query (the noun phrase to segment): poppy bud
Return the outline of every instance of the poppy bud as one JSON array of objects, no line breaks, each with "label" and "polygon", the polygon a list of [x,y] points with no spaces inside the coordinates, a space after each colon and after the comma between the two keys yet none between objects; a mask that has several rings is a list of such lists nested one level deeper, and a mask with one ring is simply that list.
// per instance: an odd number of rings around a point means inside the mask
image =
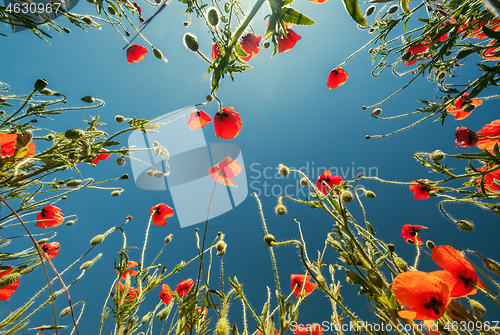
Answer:
[{"label": "poppy bud", "polygon": [[416,242],[412,239],[408,239],[405,241],[409,244],[410,244],[414,245],[415,243]]},{"label": "poppy bud", "polygon": [[71,310],[71,309],[69,306],[65,308],[61,311],[59,316],[62,317],[66,316],[66,315],[70,314]]},{"label": "poppy bud", "polygon": [[216,248],[218,252],[217,251],[217,256],[222,256],[224,255],[226,251],[227,245],[223,240],[221,240],[216,243]]},{"label": "poppy bud", "polygon": [[60,93],[54,91],[47,88],[43,88],[45,89],[39,90],[39,92],[40,94],[52,96],[60,96]]},{"label": "poppy bud", "polygon": [[81,265],[80,270],[85,270],[89,268],[94,264],[101,258],[102,254],[100,253],[93,259],[89,261],[85,262]]},{"label": "poppy bud", "polygon": [[403,59],[401,60],[408,61],[409,61],[411,57],[413,54],[413,52],[411,51],[407,51],[407,52],[403,54],[401,58]]},{"label": "poppy bud", "polygon": [[75,222],[75,220],[70,220],[66,222],[66,225],[69,226],[73,225]]},{"label": "poppy bud", "polygon": [[279,164],[279,173],[284,176],[288,176],[290,172],[289,168],[282,164]]},{"label": "poppy bud", "polygon": [[271,234],[266,234],[264,238],[264,241],[266,245],[270,247],[276,242],[275,237]]},{"label": "poppy bud", "polygon": [[152,177],[153,177],[155,171],[153,170],[149,170],[146,172],[147,176]]},{"label": "poppy bud", "polygon": [[484,314],[486,313],[486,309],[485,308],[482,304],[477,301],[472,299],[468,299],[469,303],[471,307],[472,308],[478,312],[482,314]]},{"label": "poppy bud", "polygon": [[125,34],[128,38],[130,35],[131,34],[127,31],[125,31]]},{"label": "poppy bud", "polygon": [[371,136],[367,135],[366,134],[365,139],[367,139],[367,140],[371,138]]},{"label": "poppy bud", "polygon": [[111,292],[110,290],[109,295],[112,299],[115,295],[116,294],[112,291]]},{"label": "poppy bud", "polygon": [[172,240],[173,236],[173,234],[169,234],[165,239],[165,244],[167,244]]},{"label": "poppy bud", "polygon": [[208,8],[207,17],[207,21],[214,27],[218,26],[218,25],[220,21],[218,11],[213,7],[209,9]]},{"label": "poppy bud", "polygon": [[129,179],[129,175],[128,174],[124,174],[118,179],[122,180],[126,180]]},{"label": "poppy bud", "polygon": [[435,246],[435,245],[433,241],[429,240],[427,240],[426,243],[427,249],[428,247],[431,251]]},{"label": "poppy bud", "polygon": [[268,41],[264,42],[263,46],[264,50],[265,48],[266,50],[270,48],[270,42],[266,42]]},{"label": "poppy bud", "polygon": [[126,164],[124,163],[126,163],[124,158],[123,157],[119,157],[116,161],[119,166],[122,166]]},{"label": "poppy bud", "polygon": [[156,170],[158,171],[154,171],[153,176],[156,178],[162,178],[164,176],[163,172]]},{"label": "poppy bud", "polygon": [[111,192],[111,196],[114,196],[115,197],[120,195],[122,191],[116,190]]},{"label": "poppy bud", "polygon": [[44,138],[48,141],[53,141],[55,138],[56,137],[52,134],[49,134]]},{"label": "poppy bud", "polygon": [[213,101],[213,97],[211,95],[207,95],[205,99],[208,101],[206,102],[210,102]]},{"label": "poppy bud", "polygon": [[190,33],[186,33],[183,38],[183,40],[185,47],[194,52],[197,52],[199,48],[199,44],[198,43],[197,38],[194,34]]},{"label": "poppy bud", "polygon": [[366,192],[365,190],[365,196],[370,199],[372,199],[376,197],[376,194],[372,191],[367,190]]},{"label": "poppy bud", "polygon": [[42,244],[46,243],[50,240],[47,238],[42,238],[44,239],[39,239],[41,240],[37,241],[37,244],[41,245]]},{"label": "poppy bud", "polygon": [[92,238],[90,242],[91,246],[96,246],[102,242],[104,241],[105,237],[106,236],[102,234],[98,234],[100,235],[97,235],[93,238]]},{"label": "poppy bud", "polygon": [[74,129],[70,129],[65,132],[65,137],[68,139],[78,139],[84,136],[85,134],[86,133],[82,130],[77,128],[72,128]]},{"label": "poppy bud", "polygon": [[86,103],[91,103],[95,102],[95,99],[93,97],[89,96],[84,96],[86,97],[81,98],[81,102],[82,101]]},{"label": "poppy bud", "polygon": [[78,179],[74,179],[74,180],[69,181],[66,185],[70,187],[76,187],[80,185],[83,181]]},{"label": "poppy bud", "polygon": [[483,258],[483,265],[490,271],[498,275],[500,275],[500,264],[497,262],[491,259],[487,258]]},{"label": "poppy bud", "polygon": [[48,84],[48,83],[45,79],[41,79],[41,78],[37,80],[34,85],[34,89],[37,91],[43,90]]},{"label": "poppy bud", "polygon": [[188,21],[184,21],[183,24],[184,27],[188,27],[189,26],[189,22]]},{"label": "poppy bud", "polygon": [[466,112],[471,112],[475,109],[475,105],[471,103],[466,104],[463,108],[463,111]]},{"label": "poppy bud", "polygon": [[436,151],[432,152],[430,158],[435,162],[439,161],[443,159],[444,159],[445,155],[441,150],[434,150]]},{"label": "poppy bud", "polygon": [[160,321],[164,321],[165,319],[169,313],[169,309],[170,308],[166,307],[160,311],[156,316],[157,319],[158,317]]},{"label": "poppy bud", "polygon": [[21,275],[17,272],[13,272],[0,278],[0,289],[12,284],[17,281],[18,281]]},{"label": "poppy bud", "polygon": [[281,216],[287,214],[287,208],[282,204],[275,206],[275,212],[276,214]]},{"label": "poppy bud", "polygon": [[385,287],[385,281],[381,275],[378,271],[373,269],[369,269],[367,272],[369,282],[373,284],[375,286],[379,288],[381,288]]},{"label": "poppy bud", "polygon": [[376,8],[375,5],[372,5],[368,7],[365,12],[365,17],[367,17],[373,14]]},{"label": "poppy bud", "polygon": [[227,318],[223,317],[222,317],[217,321],[216,328],[214,334],[215,335],[228,335],[230,330],[230,326],[228,321]]},{"label": "poppy bud", "polygon": [[62,29],[65,33],[70,34],[71,32],[72,31],[68,28],[64,27]]},{"label": "poppy bud", "polygon": [[432,197],[432,196],[436,196],[437,194],[437,192],[433,190],[429,191],[428,190],[428,195]]},{"label": "poppy bud", "polygon": [[395,245],[391,243],[387,244],[388,249],[390,253],[394,253],[395,249]]},{"label": "poppy bud", "polygon": [[115,121],[118,123],[122,123],[125,119],[124,117],[120,115],[116,115],[115,117]]},{"label": "poppy bud", "polygon": [[89,25],[90,25],[94,22],[93,21],[89,16],[84,16],[82,19],[83,22]]},{"label": "poppy bud", "polygon": [[165,60],[163,61],[167,62],[167,59],[165,58],[160,50],[156,48],[153,48],[153,53],[155,57],[161,60]]},{"label": "poppy bud", "polygon": [[308,178],[302,178],[300,181],[300,185],[303,186],[308,186],[309,184],[308,180],[306,179]]},{"label": "poppy bud", "polygon": [[395,258],[394,256],[394,261],[396,265],[400,271],[405,272],[409,270],[407,263],[401,258],[396,256]]},{"label": "poppy bud", "polygon": [[148,322],[150,316],[149,313],[145,315],[144,315],[142,319],[141,320],[141,324],[143,324],[147,323],[147,320]]},{"label": "poppy bud", "polygon": [[374,116],[375,116],[379,115],[382,111],[382,110],[381,108],[377,108],[373,110],[371,115]]},{"label": "poppy bud", "polygon": [[388,14],[392,14],[396,12],[397,12],[397,11],[399,7],[398,5],[392,5],[387,12]]},{"label": "poppy bud", "polygon": [[353,194],[348,190],[344,190],[341,195],[342,200],[347,203],[350,203],[353,199]]},{"label": "poppy bud", "polygon": [[471,222],[464,220],[460,220],[456,222],[457,227],[465,231],[472,231],[473,229],[473,224]]}]

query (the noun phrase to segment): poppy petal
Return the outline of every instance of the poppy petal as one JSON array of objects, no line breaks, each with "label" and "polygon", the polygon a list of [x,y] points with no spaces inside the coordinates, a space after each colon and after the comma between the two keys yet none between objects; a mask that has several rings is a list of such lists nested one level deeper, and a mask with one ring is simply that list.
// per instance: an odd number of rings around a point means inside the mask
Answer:
[{"label": "poppy petal", "polygon": [[202,110],[198,110],[200,111],[193,111],[190,116],[188,123],[189,128],[194,129],[199,129],[203,127],[207,124],[212,121],[212,118]]}]

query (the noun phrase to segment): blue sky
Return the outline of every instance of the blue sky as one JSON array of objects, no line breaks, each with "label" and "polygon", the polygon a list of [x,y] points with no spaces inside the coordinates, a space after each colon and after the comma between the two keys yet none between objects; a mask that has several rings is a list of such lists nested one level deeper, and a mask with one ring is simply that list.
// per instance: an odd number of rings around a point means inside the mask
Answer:
[{"label": "blue sky", "polygon": [[[383,179],[409,182],[419,178],[437,179],[413,158],[413,153],[440,149],[448,153],[475,152],[474,148],[455,148],[454,129],[461,124],[476,131],[496,118],[492,114],[497,102],[487,101],[467,119],[460,122],[447,118],[445,125],[429,122],[388,138],[366,140],[364,135],[388,133],[410,123],[411,117],[383,122],[370,117],[371,110],[361,110],[361,106],[378,102],[406,83],[407,78],[397,78],[388,72],[373,79],[367,52],[363,52],[342,66],[350,76],[345,85],[333,90],[325,88],[328,72],[371,38],[367,31],[360,31],[346,13],[341,3],[332,1],[319,5],[303,0],[296,0],[293,7],[317,21],[315,26],[294,26],[293,30],[302,37],[293,50],[271,58],[271,50],[263,50],[248,63],[255,67],[235,76],[234,83],[227,79],[221,84],[218,95],[226,107],[234,107],[244,120],[240,135],[229,142],[240,148],[245,161],[249,192],[260,192],[269,230],[279,240],[298,238],[298,231],[293,219],[300,220],[311,258],[321,249],[327,233],[331,231],[332,220],[322,211],[287,202],[289,214],[279,218],[273,211],[279,191],[290,185],[291,192],[301,194],[295,178],[279,179],[274,174],[280,163],[298,168],[310,166],[310,180],[315,180],[324,168],[336,168],[341,172],[364,169]],[[150,119],[203,101],[210,92],[210,78],[206,76],[207,62],[183,48],[182,37],[185,32],[196,33],[204,54],[211,55],[211,39],[202,22],[195,21],[187,28],[182,26],[184,5],[174,1],[143,32],[151,43],[162,51],[169,63],[155,59],[151,51],[140,64],[127,64],[124,48],[125,43],[109,26],[84,32],[60,20],[73,31],[70,35],[54,33],[49,45],[27,31],[2,37],[3,67],[1,81],[9,83],[12,93],[28,93],[37,78],[46,78],[51,89],[65,93],[69,106],[80,105],[79,98],[88,95],[104,99],[107,105],[97,110],[69,112],[53,120],[39,122],[40,126],[63,132],[69,128],[84,127],[83,119],[99,114],[109,134],[122,128],[113,121],[116,114]],[[494,214],[473,206],[449,206],[455,218],[472,220],[476,225],[473,232],[461,232],[438,212],[437,199],[415,200],[407,186],[386,185],[373,181],[361,181],[357,183],[374,191],[378,198],[364,201],[369,218],[382,240],[396,244],[397,252],[411,262],[415,248],[404,243],[400,236],[401,225],[408,223],[429,226],[421,236],[438,244],[450,244],[459,249],[469,248],[494,257],[496,235],[491,233],[491,227],[498,219]],[[159,203],[173,204],[169,191],[142,191],[131,179],[114,183],[126,190],[118,197],[110,197],[110,191],[85,190],[58,204],[65,215],[76,214],[80,218],[74,226],[58,226],[56,240],[61,241],[61,252],[53,263],[60,269],[87,250],[92,237],[122,223],[128,214],[135,216],[126,229],[129,245],[141,246],[151,207]],[[262,240],[264,235],[255,199],[249,196],[241,205],[209,222],[209,242],[222,230],[229,248],[224,258],[226,276],[237,276],[254,308],[259,312],[267,294],[266,286],[273,288],[274,280],[268,251]],[[87,304],[80,328],[81,333],[96,333],[104,299],[117,273],[112,268],[122,241],[115,234],[88,257],[103,252],[103,258],[88,271],[72,293],[73,302],[85,300]],[[181,228],[175,214],[164,227],[152,227],[146,258],[151,261],[162,246],[164,237],[173,232],[175,238],[158,261],[172,269],[181,259],[189,259],[196,254],[194,227]],[[416,84],[382,106],[384,116],[410,112],[421,106],[416,98],[432,100],[437,87],[421,78]],[[279,247],[276,252],[282,287],[289,288],[289,274],[305,271],[294,247]],[[39,271],[21,279],[21,284],[11,300],[0,305],[0,315],[5,315],[37,290],[43,281]],[[328,320],[330,309],[328,301],[316,291],[301,309],[300,324]],[[95,167],[83,166],[82,177],[104,180],[132,172],[129,164],[119,167],[113,156]],[[337,279],[343,281],[346,304],[357,314],[370,316],[365,297],[356,297],[357,289],[344,282],[345,274],[339,271]],[[268,22],[262,19],[270,11],[264,6],[252,23],[257,35],[263,35]],[[195,278],[198,267],[193,265],[166,282],[172,287],[185,278]],[[47,308],[31,320],[30,327],[50,323],[51,309]],[[144,314],[158,303],[159,289],[149,296],[141,308]],[[203,129],[207,143],[226,142],[215,135],[210,124]],[[474,79],[478,71],[471,60],[472,66],[459,72],[463,79]],[[240,325],[240,306],[238,302],[231,308],[229,320]],[[82,0],[73,11],[80,13],[93,13],[92,5]],[[423,257],[420,268],[426,271],[439,270],[432,260]],[[213,103],[202,109],[212,116],[217,112],[217,105]],[[359,206],[353,202],[347,207],[361,220]],[[335,252],[329,248],[325,261],[336,263]],[[447,163],[462,171],[464,164],[447,158]],[[56,303],[57,310],[63,309],[68,302],[61,296]],[[192,206],[197,210],[197,191],[192,189]],[[69,271],[66,281],[71,282],[80,272]],[[146,18],[155,11],[141,3]],[[140,251],[130,251],[130,259],[139,260]],[[264,182],[269,183],[268,196],[264,194]],[[244,4],[249,11],[252,4],[246,0]],[[126,145],[127,136],[119,138]],[[70,319],[60,322],[70,325]]]}]

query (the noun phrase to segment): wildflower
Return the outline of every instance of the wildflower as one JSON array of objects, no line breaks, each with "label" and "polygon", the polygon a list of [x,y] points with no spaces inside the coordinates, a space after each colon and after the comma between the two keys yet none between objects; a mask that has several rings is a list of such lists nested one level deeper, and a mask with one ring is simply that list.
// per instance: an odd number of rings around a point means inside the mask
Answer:
[{"label": "wildflower", "polygon": [[184,280],[179,283],[176,288],[177,293],[178,291],[179,297],[187,296],[191,288],[194,284],[193,280],[190,278],[185,280]]},{"label": "wildflower", "polygon": [[[127,294],[127,298],[126,299],[122,297],[120,300],[120,302],[124,302],[129,301],[134,299],[138,289],[133,287],[130,287]],[[119,282],[116,285],[116,291],[119,296],[121,295],[125,287],[125,286],[123,283]]]},{"label": "wildflower", "polygon": [[[480,105],[482,105],[482,100],[478,99],[474,99],[470,101],[466,98],[470,95],[467,93],[465,93],[457,99],[454,106],[452,105],[447,108],[447,112],[450,114],[455,116],[455,120],[460,120],[464,119],[469,116],[469,114],[474,110],[472,109],[468,111],[464,110],[469,108],[476,107]],[[467,105],[471,106],[467,108],[466,107]]]},{"label": "wildflower", "polygon": [[132,45],[128,48],[126,53],[128,62],[131,63],[135,62],[138,63],[145,58],[146,53],[147,55],[148,50],[142,46],[140,45],[136,44]]},{"label": "wildflower", "polygon": [[[19,142],[18,138],[19,136],[15,134],[0,134],[0,157],[8,156],[11,157],[15,155],[16,149],[16,142]],[[30,140],[25,147],[29,149],[23,157],[34,156],[35,151],[35,147],[34,142]]]},{"label": "wildflower", "polygon": [[57,242],[51,242],[49,243],[45,243],[40,246],[42,250],[46,253],[48,257],[52,258],[56,257],[60,250],[60,244]]},{"label": "wildflower", "polygon": [[[275,329],[277,328],[274,328],[274,332],[271,332],[271,335],[279,335],[279,332]],[[257,335],[264,335],[260,329],[257,330]],[[268,326],[269,325],[265,324],[265,330],[267,330]]]},{"label": "wildflower", "polygon": [[214,123],[214,127],[215,135],[219,138],[228,139],[232,139],[236,137],[240,132],[242,125],[242,121],[239,113],[235,112],[233,107],[228,107],[216,113]]},{"label": "wildflower", "polygon": [[418,245],[422,245],[424,243],[423,242],[418,235],[420,229],[428,229],[427,227],[419,225],[415,225],[405,224],[402,229],[401,234],[405,241],[412,240]]},{"label": "wildflower", "polygon": [[280,38],[277,38],[278,48],[279,53],[286,52],[292,49],[295,45],[301,38],[301,37],[292,30],[291,29],[287,29],[287,35]]},{"label": "wildflower", "polygon": [[168,305],[173,299],[174,292],[172,291],[168,285],[164,284],[162,284],[162,286],[160,294],[160,298],[162,301],[163,302]]},{"label": "wildflower", "polygon": [[236,160],[230,159],[232,158],[228,156],[207,171],[211,178],[224,185],[237,187],[237,185],[231,180],[236,176],[243,170],[241,166]]},{"label": "wildflower", "polygon": [[296,326],[298,327],[293,332],[294,335],[323,335],[324,333],[321,325],[317,323],[313,323],[307,327]]},{"label": "wildflower", "polygon": [[[481,27],[485,26],[492,30],[496,31],[500,30],[500,20],[497,19],[490,22],[487,20],[480,23],[479,26],[474,29],[472,33],[471,32],[467,37],[478,39],[484,39],[488,37],[483,31]],[[474,19],[472,20],[471,21],[471,25],[477,22],[478,21]]]},{"label": "wildflower", "polygon": [[316,284],[309,281],[312,277],[311,276],[301,275],[292,274],[291,277],[291,290],[297,298],[299,298],[302,291],[303,290],[306,296],[310,295],[316,287]]},{"label": "wildflower", "polygon": [[62,224],[64,220],[63,215],[60,211],[60,209],[52,205],[47,205],[49,206],[45,206],[37,216],[37,223],[34,225],[41,228],[49,228],[56,227]]},{"label": "wildflower", "polygon": [[[500,187],[495,181],[495,179],[500,180],[500,170],[496,170],[487,174],[482,178],[476,180],[477,185],[478,184],[477,188],[481,191],[481,184],[483,181],[486,193],[490,192],[494,193],[500,191]],[[498,167],[498,165],[496,165],[490,168],[486,165],[482,167],[477,169],[480,172],[484,172]]]},{"label": "wildflower", "polygon": [[259,53],[260,49],[259,44],[262,39],[262,37],[260,36],[256,36],[252,33],[246,34],[248,35],[243,36],[240,42],[240,44],[243,50],[247,53],[247,57],[240,57],[243,61],[247,62],[249,60],[253,58]]},{"label": "wildflower", "polygon": [[152,220],[154,224],[158,226],[162,226],[167,224],[166,218],[171,217],[174,215],[174,210],[167,205],[163,203],[151,207],[150,212],[152,215]]},{"label": "wildflower", "polygon": [[207,124],[212,121],[212,118],[202,110],[196,110],[192,112],[188,121],[188,124],[189,128],[194,129],[199,129],[203,127]]},{"label": "wildflower", "polygon": [[[138,272],[134,270],[131,270],[129,269],[138,265],[138,263],[134,261],[129,261],[127,264],[127,270],[122,274],[121,279],[125,280],[127,276],[128,273],[130,276],[134,276],[138,274]],[[119,275],[119,273],[117,270],[117,274]]]},{"label": "wildflower", "polygon": [[434,189],[427,188],[429,187],[423,184],[426,183],[430,183],[431,181],[427,179],[420,179],[418,180],[414,180],[410,186],[409,187],[410,191],[415,193],[414,198],[415,200],[419,199],[424,200],[430,198],[429,191],[437,191]]},{"label": "wildflower", "polygon": [[342,86],[346,81],[349,76],[348,75],[341,67],[336,67],[338,68],[333,69],[330,73],[327,80],[327,89],[331,89]]},{"label": "wildflower", "polygon": [[431,274],[440,278],[449,286],[451,298],[458,298],[477,293],[476,292],[475,284],[476,285],[481,288],[485,289],[485,285],[477,275],[473,267],[462,255],[459,251],[448,245],[442,245],[434,248],[431,254],[432,258],[444,271],[434,271]]},{"label": "wildflower", "polygon": [[132,4],[137,11],[140,17],[141,15],[142,17],[142,10],[140,6],[135,2],[132,2]]},{"label": "wildflower", "polygon": [[470,147],[475,145],[478,141],[478,137],[475,132],[465,127],[461,126],[459,126],[458,128],[457,126],[455,133],[455,137],[456,147]]},{"label": "wildflower", "polygon": [[392,289],[395,297],[398,302],[411,308],[397,312],[401,318],[415,320],[431,320],[440,318],[447,307],[451,300],[450,295],[450,290],[447,284],[441,279],[431,274],[419,271],[409,271],[397,275],[393,283]]},{"label": "wildflower", "polygon": [[[425,52],[430,48],[430,44],[427,42],[422,42],[418,44],[407,49],[406,48],[405,54],[410,52],[410,57],[408,58],[415,58],[412,60],[407,60],[405,61],[405,65],[409,66],[415,64],[417,60],[416,56]],[[424,60],[430,58],[430,54],[427,58],[423,58],[420,60]]]},{"label": "wildflower", "polygon": [[500,120],[496,120],[484,126],[477,134],[478,139],[476,144],[478,148],[483,149],[490,150],[494,148],[495,144],[500,144]]},{"label": "wildflower", "polygon": [[[92,162],[94,165],[98,163],[99,161],[103,161],[107,159],[111,156],[111,153],[102,153],[103,154],[98,154],[96,158],[92,160]],[[100,149],[101,152],[103,152],[108,151],[105,149]]]},{"label": "wildflower", "polygon": [[[0,300],[6,300],[8,301],[9,299],[17,288],[18,288],[20,279],[18,278],[11,283],[5,286],[0,288]],[[4,270],[0,270],[0,280],[4,277],[10,275],[11,275],[14,270],[15,269],[8,269]]]},{"label": "wildflower", "polygon": [[[481,57],[488,60],[495,61],[500,60],[500,50],[496,50],[499,48],[498,44],[497,46],[491,47],[487,49],[483,50],[483,52],[481,55]],[[493,40],[486,46],[492,46],[498,43],[494,40]]]},{"label": "wildflower", "polygon": [[324,193],[322,194],[327,194],[328,191],[325,187],[324,182],[328,185],[330,189],[334,187],[334,185],[340,185],[343,181],[342,177],[338,176],[332,176],[330,170],[328,169],[319,176],[316,182],[316,186],[320,192]]},{"label": "wildflower", "polygon": [[217,44],[216,43],[212,43],[212,59],[215,60],[218,56],[220,53],[220,51]]}]

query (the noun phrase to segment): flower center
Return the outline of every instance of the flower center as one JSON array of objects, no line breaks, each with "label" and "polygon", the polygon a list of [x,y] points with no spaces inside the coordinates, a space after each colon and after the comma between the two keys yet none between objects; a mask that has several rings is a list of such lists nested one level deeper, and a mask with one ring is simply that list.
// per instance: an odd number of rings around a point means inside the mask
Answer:
[{"label": "flower center", "polygon": [[471,286],[472,280],[472,278],[465,278],[464,276],[460,275],[457,277],[464,282],[466,287]]},{"label": "flower center", "polygon": [[424,304],[424,308],[428,309],[432,309],[435,314],[440,315],[441,313],[441,306],[444,304],[441,302],[439,302],[434,296],[430,298],[430,303],[426,304]]}]

